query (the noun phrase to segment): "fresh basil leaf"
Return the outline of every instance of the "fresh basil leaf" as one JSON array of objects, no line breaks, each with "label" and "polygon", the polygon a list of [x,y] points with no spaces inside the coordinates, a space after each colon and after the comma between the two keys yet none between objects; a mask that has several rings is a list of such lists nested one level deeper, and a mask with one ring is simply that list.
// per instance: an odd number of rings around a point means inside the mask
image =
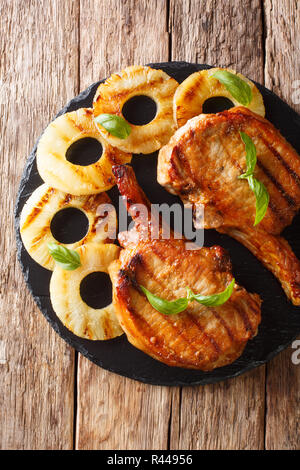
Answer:
[{"label": "fresh basil leaf", "polygon": [[198,294],[194,294],[188,287],[188,299],[193,300],[195,300],[201,304],[207,306],[219,306],[223,304],[229,299],[232,294],[235,282],[234,278],[224,291],[220,293],[207,296],[205,296]]},{"label": "fresh basil leaf", "polygon": [[174,301],[170,301],[159,298],[161,297],[156,296],[144,287],[140,285],[141,290],[143,291],[152,307],[161,313],[168,315],[177,314],[183,312],[187,307],[189,302],[187,298],[180,298]]},{"label": "fresh basil leaf", "polygon": [[233,291],[235,280],[234,278],[224,291],[218,294],[214,294],[209,296],[205,296],[198,294],[194,294],[190,288],[187,288],[187,298],[180,298],[174,301],[168,301],[156,296],[144,287],[140,285],[141,290],[143,291],[152,307],[161,313],[168,315],[182,313],[187,307],[189,302],[195,300],[200,303],[206,306],[218,306],[224,304],[230,297]]},{"label": "fresh basil leaf", "polygon": [[251,189],[254,193],[256,198],[256,214],[255,219],[254,226],[260,223],[261,221],[264,217],[266,213],[268,207],[269,201],[269,194],[264,184],[256,179],[256,178],[252,175],[248,177],[248,182]]},{"label": "fresh basil leaf", "polygon": [[244,179],[249,177],[247,176],[253,175],[254,171],[257,161],[256,148],[252,140],[246,133],[240,131],[240,135],[243,142],[245,146],[246,154],[246,160],[247,168],[246,173],[243,174],[239,176],[240,179]]},{"label": "fresh basil leaf", "polygon": [[251,88],[248,83],[243,80],[237,75],[225,70],[219,70],[212,75],[212,76],[221,82],[226,88],[233,97],[235,99],[240,103],[245,106],[247,106],[251,103],[252,99],[252,92]]},{"label": "fresh basil leaf", "polygon": [[49,253],[60,267],[65,270],[74,270],[81,266],[80,256],[78,252],[71,250],[64,246],[53,242],[48,244]]},{"label": "fresh basil leaf", "polygon": [[249,185],[251,189],[254,193],[256,198],[256,214],[255,219],[254,226],[260,223],[260,222],[264,217],[266,213],[268,207],[269,201],[269,195],[267,190],[264,184],[256,179],[253,175],[254,171],[257,161],[256,148],[252,140],[248,135],[243,132],[240,132],[240,135],[245,145],[246,153],[246,157],[247,169],[246,173],[239,176],[240,179],[247,179]]},{"label": "fresh basil leaf", "polygon": [[124,140],[129,136],[131,132],[131,128],[127,121],[122,117],[117,115],[111,114],[99,114],[94,120],[103,127],[112,135],[120,139]]}]

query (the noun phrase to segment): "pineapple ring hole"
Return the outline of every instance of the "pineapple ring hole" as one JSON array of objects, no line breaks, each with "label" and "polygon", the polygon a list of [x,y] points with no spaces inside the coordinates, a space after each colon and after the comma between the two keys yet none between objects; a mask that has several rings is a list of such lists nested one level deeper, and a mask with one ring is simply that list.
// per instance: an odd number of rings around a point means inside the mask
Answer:
[{"label": "pineapple ring hole", "polygon": [[70,145],[66,152],[66,160],[75,165],[83,166],[87,166],[96,163],[101,157],[103,152],[103,148],[101,144],[97,139],[90,137],[84,137],[78,140],[77,140]]},{"label": "pineapple ring hole", "polygon": [[73,207],[69,207],[61,210],[56,213],[53,217],[50,224],[50,229],[53,236],[58,242],[66,244],[74,243],[82,239],[87,234],[89,227],[89,222],[88,218],[85,213],[81,210],[77,208]]},{"label": "pineapple ring hole", "polygon": [[226,97],[220,96],[216,96],[218,97],[212,97],[207,99],[203,104],[202,109],[202,113],[207,114],[213,113],[214,114],[231,108],[235,106],[234,105],[230,99]]},{"label": "pineapple ring hole", "polygon": [[83,301],[90,307],[94,309],[100,309],[105,307],[111,304],[112,300],[112,286],[110,278],[108,274],[98,271],[96,271],[89,274],[83,278],[80,284],[80,295]]},{"label": "pineapple ring hole", "polygon": [[148,96],[144,95],[137,95],[128,99],[124,104],[122,109],[122,113],[124,117],[129,123],[134,125],[139,126],[145,125],[151,122],[155,117],[157,113],[157,106],[154,100]]}]

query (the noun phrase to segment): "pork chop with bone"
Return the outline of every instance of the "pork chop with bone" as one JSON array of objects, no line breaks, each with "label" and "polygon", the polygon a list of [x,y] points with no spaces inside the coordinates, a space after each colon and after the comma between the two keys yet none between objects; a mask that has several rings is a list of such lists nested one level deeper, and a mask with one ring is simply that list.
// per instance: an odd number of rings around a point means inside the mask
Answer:
[{"label": "pork chop with bone", "polygon": [[[279,235],[286,226],[290,225],[300,206],[300,159],[297,153],[272,124],[260,116],[243,107],[237,107],[215,114],[201,114],[188,121],[183,127],[179,128],[167,144],[159,152],[157,175],[158,182],[170,192],[179,196],[184,203],[191,203],[196,211],[198,204],[204,205],[204,227],[208,229],[213,228],[234,238],[244,245],[279,279],[286,294],[295,305],[300,305],[300,263],[286,240]],[[245,148],[239,132],[245,132],[252,140],[256,148],[257,162],[254,173],[255,178],[264,184],[269,194],[269,205],[265,216],[259,224],[254,226],[256,207],[256,199],[246,180],[238,177],[246,172],[246,157]]]},{"label": "pork chop with bone", "polygon": [[[170,301],[187,296],[187,286],[195,293],[210,295],[223,291],[232,280],[231,263],[227,252],[219,246],[190,250],[186,249],[186,240],[175,239],[172,233],[170,239],[152,239],[153,223],[161,223],[157,217],[151,218],[151,206],[144,193],[138,185],[132,167],[117,165],[113,169],[120,193],[125,199],[129,213],[136,222],[135,230],[122,233],[119,237],[120,244],[124,247],[118,260],[112,263],[109,269],[113,285],[114,294],[113,299],[116,315],[129,340],[134,346],[167,365],[194,369],[209,370],[230,364],[241,355],[248,341],[256,335],[261,318],[260,310],[261,300],[257,294],[248,293],[244,288],[236,284],[229,300],[221,306],[208,307],[192,301],[184,312],[167,316],[154,309],[140,288],[141,285],[157,296]],[[142,205],[147,208],[146,217],[141,217],[136,208]]]}]

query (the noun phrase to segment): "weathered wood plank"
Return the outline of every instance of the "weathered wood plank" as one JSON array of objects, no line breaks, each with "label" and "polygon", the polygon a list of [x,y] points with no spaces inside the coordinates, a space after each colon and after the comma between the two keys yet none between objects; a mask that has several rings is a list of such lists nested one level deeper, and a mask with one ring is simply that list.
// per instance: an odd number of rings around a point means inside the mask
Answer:
[{"label": "weathered wood plank", "polygon": [[[264,430],[265,368],[261,367],[257,370],[227,382],[211,386],[191,388],[182,388],[181,401],[174,401],[172,412],[170,449],[262,449],[264,445]],[[182,2],[171,0],[170,7],[170,27],[172,35],[172,60],[183,60],[235,68],[251,78],[263,83],[263,60],[261,8],[259,0],[253,0],[229,2],[225,0],[189,0]]]},{"label": "weathered wood plank", "polygon": [[77,26],[78,6],[76,0],[52,1],[30,0],[13,0],[1,3],[0,16],[0,57],[1,159],[1,220],[7,225],[1,233],[0,242],[1,255],[0,264],[1,275],[0,294],[0,370],[0,447],[4,449],[71,449],[73,442],[73,420],[74,352],[55,333],[38,310],[25,286],[20,269],[16,260],[13,221],[14,202],[25,160],[39,134],[52,117],[77,91]]},{"label": "weathered wood plank", "polygon": [[[265,78],[266,85],[293,107],[296,111],[300,112],[300,61],[299,54],[300,32],[300,6],[298,0],[287,0],[283,2],[279,0],[268,0],[264,1],[265,15],[266,53]],[[300,419],[300,365],[293,364],[292,357],[294,349],[290,348],[269,363],[267,367],[267,401],[266,424],[266,449],[300,449],[300,435],[299,431]]]},{"label": "weathered wood plank", "polygon": [[[297,359],[297,364],[293,364],[292,360],[292,356],[296,349],[289,348],[277,356],[267,365],[266,388],[267,392],[266,409],[266,430],[265,445],[267,450],[299,450],[300,446],[300,428],[300,375],[299,352]],[[297,348],[299,349],[299,342]]]},{"label": "weathered wood plank", "polygon": [[186,449],[190,450],[197,449],[231,450],[242,449],[262,449],[264,440],[264,366],[240,377],[218,384],[201,387],[182,388],[181,402],[173,405],[171,427],[171,449]]},{"label": "weathered wood plank", "polygon": [[296,0],[286,0],[284,3],[279,0],[265,0],[264,5],[265,27],[265,82],[267,87],[271,89],[288,103],[298,112],[300,112],[300,61],[299,54],[300,32],[300,3]]},{"label": "weathered wood plank", "polygon": [[221,0],[186,0],[182,2],[170,0],[170,28],[172,35],[172,60],[182,60],[219,66],[232,67],[252,78],[262,79],[263,61],[263,49],[261,7],[260,0],[231,1]]},{"label": "weathered wood plank", "polygon": [[81,356],[79,361],[78,388],[78,416],[76,438],[76,449],[124,449],[128,450],[153,449],[166,449],[168,442],[168,430],[171,411],[172,391],[166,387],[157,387],[143,384],[121,377],[100,369]]},{"label": "weathered wood plank", "polygon": [[167,18],[167,0],[161,0],[141,0],[137,1],[133,0],[80,0],[80,84],[82,89],[94,82],[129,65],[164,61],[168,60],[168,33],[166,28]]},{"label": "weathered wood plank", "polygon": [[[165,387],[153,387],[132,381],[102,370],[80,356],[78,367],[78,399],[76,437],[76,449],[166,449],[168,444],[168,429],[173,391]],[[80,0],[80,85],[82,90],[91,83],[110,74],[128,65],[168,60],[168,34],[166,28],[167,4],[165,0],[146,1],[142,0],[138,2],[131,0]]]}]

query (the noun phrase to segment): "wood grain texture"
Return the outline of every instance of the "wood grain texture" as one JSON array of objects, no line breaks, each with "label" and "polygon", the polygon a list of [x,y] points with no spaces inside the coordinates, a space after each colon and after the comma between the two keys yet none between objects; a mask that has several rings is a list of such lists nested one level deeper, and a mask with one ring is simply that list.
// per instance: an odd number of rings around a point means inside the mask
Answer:
[{"label": "wood grain texture", "polygon": [[[265,366],[258,369],[245,375],[218,385],[182,389],[180,402],[173,406],[170,449],[263,449],[264,443]],[[172,60],[179,59],[195,62],[229,66],[262,83],[263,79],[262,16],[259,1],[253,0],[229,2],[225,0],[190,0],[183,2],[171,0],[170,15],[170,29],[172,36]]]},{"label": "wood grain texture", "polygon": [[263,61],[263,48],[261,6],[260,0],[186,0],[182,2],[175,0],[170,0],[170,28],[172,36],[172,60],[183,60],[219,66],[232,67],[252,78],[262,79]]},{"label": "wood grain texture", "polygon": [[81,356],[79,364],[78,385],[78,422],[76,436],[76,449],[119,449],[134,450],[149,449],[167,449],[168,443],[168,430],[171,413],[172,391],[166,387],[157,387],[143,384],[121,377],[100,369],[86,360]]},{"label": "wood grain texture", "polygon": [[279,0],[264,0],[265,33],[265,80],[266,86],[276,93],[289,104],[299,113],[300,111],[300,59],[299,55],[300,33],[300,3],[296,0],[286,0],[283,2]]},{"label": "wood grain texture", "polygon": [[240,377],[218,384],[201,387],[186,387],[182,389],[180,401],[173,404],[172,413],[170,448],[174,449],[203,450],[212,449],[216,450],[257,449],[263,449],[264,445],[264,383],[265,375],[263,366],[258,369],[250,372]]},{"label": "wood grain texture", "polygon": [[[266,0],[264,4],[265,12],[266,55],[265,76],[266,85],[280,96],[298,112],[300,112],[300,59],[299,55],[300,33],[300,5],[297,0],[275,1]],[[267,366],[267,401],[266,424],[266,449],[300,449],[300,365],[293,364],[292,357],[295,349],[289,348],[274,359]]]},{"label": "wood grain texture", "polygon": [[[268,450],[299,450],[300,448],[300,383],[300,364],[292,364],[292,356],[295,350],[290,347],[275,358],[267,365],[266,408],[266,425],[265,448]],[[297,347],[299,351],[300,339]]]},{"label": "wood grain texture", "polygon": [[82,89],[94,82],[129,65],[164,61],[168,60],[167,5],[167,0],[138,0],[80,0],[80,85]]},{"label": "wood grain texture", "polygon": [[[102,370],[80,355],[78,366],[78,402],[76,426],[76,449],[168,449],[168,430],[173,393],[178,392],[165,387],[155,387],[143,385]],[[163,0],[148,1],[80,0],[80,87],[83,89],[93,82],[128,65],[168,60],[167,2]]]},{"label": "wood grain texture", "polygon": [[28,154],[43,128],[62,105],[77,92],[77,3],[73,0],[42,2],[37,0],[1,2],[0,68],[1,74],[0,90],[1,128],[1,219],[7,227],[1,231],[0,244],[1,253],[0,264],[1,278],[0,289],[0,389],[0,448],[5,449],[71,449],[73,441],[73,418],[74,352],[54,332],[35,305],[26,287],[16,259],[13,220],[14,204],[21,174]]}]

